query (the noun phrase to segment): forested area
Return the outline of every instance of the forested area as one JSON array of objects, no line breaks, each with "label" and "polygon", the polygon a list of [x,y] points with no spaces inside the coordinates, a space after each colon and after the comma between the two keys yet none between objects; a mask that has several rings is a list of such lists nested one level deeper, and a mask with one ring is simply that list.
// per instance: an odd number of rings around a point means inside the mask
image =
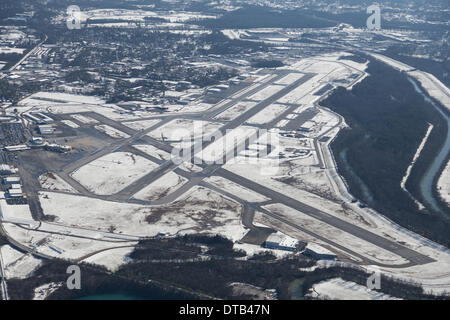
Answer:
[{"label": "forested area", "polygon": [[[426,145],[426,151],[418,159],[428,165],[441,147],[446,135],[447,125],[436,109],[428,104],[414,88],[405,75],[377,61],[371,61],[367,71],[371,75],[358,84],[350,92],[340,87],[329,97],[322,104],[343,116],[350,128],[342,131],[332,145],[340,174],[345,177],[352,194],[378,211],[401,225],[446,246],[450,245],[450,221],[429,210],[420,211],[411,198],[400,188],[400,183],[420,143],[425,135],[428,123],[434,124],[434,128]],[[419,179],[425,172],[414,170],[410,179]],[[408,190],[418,197],[417,190]]]},{"label": "forested area", "polygon": [[[25,280],[15,279],[8,279],[9,292],[12,299],[31,299],[35,288],[47,283],[61,283],[60,289],[50,295],[48,299],[72,299],[94,295],[109,294],[126,294],[141,299],[176,299],[205,297],[204,295],[227,299],[249,299],[246,295],[235,295],[230,284],[237,282],[254,285],[264,289],[276,289],[278,299],[292,299],[293,294],[303,296],[313,284],[328,279],[339,277],[365,286],[369,274],[359,267],[350,268],[334,267],[312,271],[300,271],[299,268],[311,267],[316,262],[300,254],[288,256],[278,260],[269,253],[258,254],[247,260],[237,259],[228,253],[233,250],[231,241],[218,236],[189,235],[175,238],[143,240],[130,255],[131,260],[114,272],[109,272],[103,267],[81,263],[81,290],[68,290],[65,285],[68,275],[65,270],[72,263],[60,260],[46,261],[35,273],[33,277]],[[401,298],[418,299],[435,299],[436,297],[424,294],[422,288],[417,284],[382,276],[382,292]],[[211,254],[211,248],[218,255],[209,260],[189,260],[199,252],[198,245],[207,246],[210,250],[205,254]],[[181,259],[180,261],[155,261],[154,258]],[[300,280],[301,286],[295,289],[292,287]],[[182,257],[175,252],[180,250]],[[189,257],[183,255],[189,252]]]}]

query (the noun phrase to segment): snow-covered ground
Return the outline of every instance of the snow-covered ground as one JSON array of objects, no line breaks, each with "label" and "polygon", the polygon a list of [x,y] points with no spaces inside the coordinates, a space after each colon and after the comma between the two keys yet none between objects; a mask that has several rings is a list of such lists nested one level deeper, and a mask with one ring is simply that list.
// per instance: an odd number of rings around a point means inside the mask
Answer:
[{"label": "snow-covered ground", "polygon": [[437,188],[440,196],[450,207],[450,161],[449,161],[446,166],[441,175],[438,181]]},{"label": "snow-covered ground", "polygon": [[51,282],[53,283],[48,283],[35,288],[34,291],[34,295],[33,300],[44,300],[51,294],[63,286],[63,283],[55,283]]},{"label": "snow-covered ground", "polygon": [[170,235],[198,232],[205,232],[222,235],[234,241],[242,238],[246,232],[241,224],[240,207],[237,203],[218,194],[206,188],[197,186],[191,189],[172,204],[161,206],[153,206],[114,202],[74,195],[46,192],[41,193],[40,199],[44,213],[50,215],[56,215],[58,223],[71,226],[98,230],[98,232],[114,229],[115,234],[142,236],[155,236],[159,233]]},{"label": "snow-covered ground", "polygon": [[125,133],[110,126],[106,125],[98,125],[94,127],[101,132],[102,132],[113,138],[118,139],[125,139],[130,137],[129,135]]},{"label": "snow-covered ground", "polygon": [[220,137],[197,154],[197,156],[200,156],[202,160],[215,163],[221,163],[223,158],[230,150],[232,151],[235,147],[246,139],[252,136],[256,132],[256,128],[241,126],[226,133],[226,135]]},{"label": "snow-covered ground", "polygon": [[284,86],[276,85],[268,85],[268,86],[257,92],[249,97],[247,98],[250,100],[259,101],[257,102],[262,101],[268,98],[284,88]]},{"label": "snow-covered ground", "polygon": [[267,123],[271,121],[286,111],[287,107],[287,106],[275,103],[270,105],[259,112],[254,116],[250,118],[247,122],[251,124],[263,124]]},{"label": "snow-covered ground", "polygon": [[83,260],[83,262],[97,264],[105,267],[109,270],[113,272],[117,270],[121,266],[129,261],[128,255],[134,251],[134,246],[129,246],[131,247],[116,248],[100,252],[87,258]]},{"label": "snow-covered ground", "polygon": [[39,177],[39,181],[43,189],[62,191],[73,193],[77,193],[77,191],[73,188],[65,181],[58,176],[57,174],[51,173],[48,173],[44,174]]},{"label": "snow-covered ground", "polygon": [[32,215],[28,205],[8,205],[6,201],[7,200],[2,199],[1,201],[0,199],[0,217],[2,216],[4,220],[8,220],[29,221],[33,221]]},{"label": "snow-covered ground", "polygon": [[148,120],[144,120],[128,122],[124,122],[123,124],[133,129],[138,130],[144,130],[151,127],[161,121],[159,120],[161,119],[152,119]]},{"label": "snow-covered ground", "polygon": [[93,193],[101,195],[110,195],[118,192],[157,167],[158,165],[144,158],[128,152],[115,152],[97,159],[73,172],[71,176]]},{"label": "snow-covered ground", "polygon": [[70,127],[75,129],[79,128],[79,125],[78,125],[72,121],[68,120],[62,120],[61,122]]},{"label": "snow-covered ground", "polygon": [[72,115],[72,119],[73,118],[78,121],[85,124],[94,124],[98,123],[98,121],[94,119],[87,116],[75,114],[76,115]]},{"label": "snow-covered ground", "polygon": [[334,279],[325,280],[313,285],[311,289],[308,291],[307,296],[319,299],[330,300],[398,300],[398,298],[369,289],[366,287],[356,283],[344,280],[340,278],[332,278]]},{"label": "snow-covered ground", "polygon": [[304,77],[304,74],[300,73],[289,73],[289,74],[279,80],[275,82],[275,84],[282,85],[290,85],[296,81]]},{"label": "snow-covered ground", "polygon": [[133,145],[133,147],[149,155],[159,159],[162,160],[167,160],[171,159],[171,154],[166,152],[151,145]]},{"label": "snow-covered ground", "polygon": [[318,83],[319,80],[323,78],[323,75],[319,74],[318,74],[300,85],[280,99],[277,101],[280,103],[292,103],[290,104],[298,103],[298,101],[309,93],[318,88],[319,84]]},{"label": "snow-covered ground", "polygon": [[221,125],[220,123],[211,122],[194,120],[186,119],[175,119],[156,129],[147,134],[154,139],[173,141],[188,140],[192,138],[196,139],[211,134],[217,130]]},{"label": "snow-covered ground", "polygon": [[428,124],[427,132],[426,133],[415,154],[412,160],[412,161],[408,167],[405,175],[402,179],[401,184],[400,184],[403,191],[405,191],[415,202],[418,207],[422,210],[424,207],[424,205],[414,198],[406,188],[405,186],[408,179],[410,175],[412,168],[419,157],[427,141],[430,134],[433,129],[433,125],[432,124]]},{"label": "snow-covered ground", "polygon": [[168,195],[183,185],[187,180],[173,172],[169,172],[158,179],[154,181],[149,185],[134,195],[134,198],[142,200],[153,201],[158,200]]},{"label": "snow-covered ground", "polygon": [[434,98],[439,101],[442,105],[450,111],[450,89],[446,87],[443,83],[432,74],[421,71],[413,71],[408,73],[408,74],[417,79],[430,96]]},{"label": "snow-covered ground", "polygon": [[42,265],[42,260],[35,258],[29,254],[25,254],[15,249],[8,245],[4,245],[0,247],[0,252],[4,266],[5,275],[6,279],[16,278],[21,279],[25,279],[31,276],[36,269]]},{"label": "snow-covered ground", "polygon": [[[25,229],[12,224],[4,224],[3,226],[9,237],[14,239],[23,245],[41,254],[61,259],[68,259],[73,260],[82,259],[96,253],[114,248],[128,246],[136,246],[138,238],[118,233],[110,233],[113,229],[110,224],[104,231],[98,230],[95,226],[91,228],[87,227],[83,229],[79,228],[75,225],[71,226],[66,226],[57,222],[48,223],[42,222],[37,229]],[[46,199],[47,194],[43,193],[41,196]],[[79,205],[79,203],[72,203],[72,205]],[[51,197],[46,200],[51,201]],[[80,199],[84,198],[76,196]],[[87,208],[86,210],[92,214]],[[109,223],[105,220],[105,224]]]},{"label": "snow-covered ground", "polygon": [[205,179],[204,181],[209,183],[217,187],[227,191],[229,193],[237,197],[249,202],[261,202],[265,201],[269,199],[251,190],[241,186],[227,179],[220,177],[216,176],[212,176]]},{"label": "snow-covered ground", "polygon": [[228,29],[224,30],[221,30],[222,33],[230,39],[233,40],[240,39],[241,36],[249,36],[249,35],[246,31],[242,31],[237,29],[233,30],[234,29]]},{"label": "snow-covered ground", "polygon": [[233,120],[233,119],[247,111],[256,105],[256,103],[255,102],[247,101],[240,101],[216,116],[215,119],[220,120],[228,121]]}]

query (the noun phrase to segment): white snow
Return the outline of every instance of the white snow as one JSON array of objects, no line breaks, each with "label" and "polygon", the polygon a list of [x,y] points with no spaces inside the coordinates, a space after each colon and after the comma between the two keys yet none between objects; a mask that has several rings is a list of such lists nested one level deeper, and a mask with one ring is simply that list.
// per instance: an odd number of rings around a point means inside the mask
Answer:
[{"label": "white snow", "polygon": [[[40,200],[45,214],[57,216],[58,223],[83,228],[94,229],[98,231],[107,231],[114,225],[115,234],[142,236],[155,236],[159,233],[170,235],[198,232],[206,232],[214,234],[220,234],[233,240],[240,240],[246,232],[241,224],[240,205],[206,188],[195,186],[172,204],[161,206],[151,206],[116,202],[65,194],[46,192],[40,192]],[[145,220],[151,215],[151,224]]]},{"label": "white snow", "polygon": [[62,120],[61,122],[70,127],[75,129],[80,127],[78,126],[80,125],[78,125],[72,121],[68,120]]},{"label": "white snow", "polygon": [[265,124],[273,120],[279,116],[288,109],[285,105],[278,104],[276,103],[270,105],[262,110],[252,117],[247,121],[250,124]]},{"label": "white snow", "polygon": [[216,116],[215,119],[220,120],[228,121],[233,120],[233,119],[247,111],[256,105],[256,103],[255,102],[247,101],[240,101]]},{"label": "white snow", "polygon": [[124,133],[123,132],[112,127],[107,125],[98,125],[94,127],[101,132],[102,132],[113,138],[118,139],[125,139],[130,137],[128,134]]},{"label": "white snow", "polygon": [[61,282],[57,283],[52,282],[50,283],[44,284],[34,289],[34,295],[33,300],[44,300],[51,294],[64,285]]},{"label": "white snow", "polygon": [[152,119],[148,120],[144,120],[128,122],[124,122],[123,124],[133,129],[138,130],[144,130],[151,127],[161,121],[159,120],[161,119]]},{"label": "white snow", "polygon": [[182,186],[187,180],[183,177],[182,177],[171,171],[154,181],[149,185],[133,196],[137,199],[144,200],[153,201],[158,200],[171,193],[175,190]]},{"label": "white snow", "polygon": [[116,152],[107,155],[95,160],[72,173],[71,176],[92,192],[101,195],[110,195],[118,192],[157,167],[158,165],[144,158],[128,152]]},{"label": "white snow", "polygon": [[4,266],[5,276],[7,279],[16,278],[21,279],[25,279],[31,276],[36,269],[42,265],[42,260],[35,258],[29,254],[25,254],[15,249],[8,245],[4,245],[0,247],[0,252]]},{"label": "white snow", "polygon": [[278,92],[284,88],[284,86],[276,85],[269,85],[249,97],[248,98],[249,100],[260,101],[265,100]]},{"label": "white snow", "polygon": [[62,191],[73,193],[77,193],[78,192],[65,181],[56,174],[52,173],[47,173],[45,174],[44,174],[39,177],[39,181],[43,189]]},{"label": "white snow", "polygon": [[257,193],[251,190],[241,186],[229,180],[222,177],[216,176],[212,176],[205,179],[204,181],[209,183],[237,197],[249,202],[261,202],[265,201],[269,199],[264,196]]},{"label": "white snow", "polygon": [[289,73],[289,74],[279,80],[275,82],[275,84],[282,85],[290,85],[296,81],[304,77],[304,74],[300,73]]},{"label": "white snow", "polygon": [[408,167],[405,175],[402,179],[400,184],[403,191],[405,191],[415,202],[417,206],[421,209],[425,208],[424,205],[414,198],[406,188],[405,185],[410,175],[412,168],[419,157],[423,149],[434,126],[432,124],[428,124],[428,126],[427,131],[418,148],[414,156],[412,161]]},{"label": "white snow", "polygon": [[87,124],[94,124],[98,123],[98,121],[94,119],[84,115],[78,114],[73,115],[71,116],[76,120],[77,120],[82,123]]},{"label": "white snow", "polygon": [[369,289],[366,287],[356,283],[344,280],[340,278],[334,278],[328,280],[322,281],[316,284],[314,284],[307,294],[308,296],[313,297],[318,299],[333,300],[397,300],[399,299],[392,296]]},{"label": "white snow", "polygon": [[438,181],[437,188],[440,196],[450,207],[450,161],[449,161],[443,171]]}]

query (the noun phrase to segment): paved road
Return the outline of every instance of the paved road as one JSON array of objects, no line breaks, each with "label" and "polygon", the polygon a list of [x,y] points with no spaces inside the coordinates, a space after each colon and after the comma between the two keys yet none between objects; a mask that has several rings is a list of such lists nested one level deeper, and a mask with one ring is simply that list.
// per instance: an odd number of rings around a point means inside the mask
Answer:
[{"label": "paved road", "polygon": [[[408,265],[423,264],[433,262],[434,260],[417,252],[403,246],[350,223],[340,219],[285,195],[224,169],[221,168],[216,171],[216,174],[267,197],[277,202],[299,211],[309,216],[339,229],[384,249],[396,254],[410,261]],[[374,263],[378,265],[379,263]]]},{"label": "paved road", "polygon": [[5,271],[4,270],[4,264],[2,255],[0,250],[0,276],[1,280],[0,284],[1,294],[3,300],[9,300],[7,288]]},{"label": "paved road", "polygon": [[[155,159],[160,166],[115,195],[101,198],[116,201],[127,201],[136,193],[154,181],[171,171],[175,170],[183,176],[189,179],[187,183],[171,194],[150,204],[164,204],[172,202],[196,185],[205,185],[204,178],[213,175],[219,175],[236,183],[267,197],[275,202],[283,204],[357,237],[411,261],[401,267],[412,265],[428,263],[434,260],[398,244],[324,212],[252,181],[223,169],[220,164],[209,165],[203,164],[203,171],[198,174],[189,173],[179,169],[177,164],[170,160],[163,160]],[[69,173],[88,163],[102,156],[128,146],[138,140],[151,144],[158,148],[170,153],[173,148],[169,145],[147,136],[146,133],[170,121],[174,117],[166,117],[163,121],[144,131],[137,131],[127,127],[120,123],[95,113],[85,113],[90,117],[130,135],[129,139],[123,139],[96,152],[87,157],[70,164],[64,168],[62,177],[67,178]],[[305,74],[302,78],[285,87],[265,100],[258,103],[253,107],[222,126],[218,131],[223,135],[229,130],[233,130],[244,124],[249,119],[293,90],[303,83],[312,78],[316,74]],[[217,108],[198,118],[208,120],[248,96],[268,86],[272,82],[282,77],[285,73],[280,73],[272,80],[242,94],[238,94],[229,103],[223,103]],[[202,141],[194,144],[191,149],[191,154],[185,159],[190,162],[196,156],[194,151],[203,150],[215,141]],[[257,208],[262,212],[271,216],[286,224],[305,232],[304,228],[280,216],[267,211],[262,208]],[[330,244],[366,261],[378,265],[383,265],[361,256],[339,244],[324,239]],[[269,128],[298,106],[292,104],[287,111],[272,121],[266,127]],[[241,147],[248,145],[250,138],[241,143]],[[316,150],[321,151],[316,140],[315,144]],[[320,236],[314,233],[314,237],[322,238]],[[306,230],[310,235],[314,232]],[[83,189],[77,186],[76,190]]]},{"label": "paved road", "polygon": [[48,38],[46,34],[45,37],[45,39],[38,44],[31,50],[20,60],[14,65],[10,67],[9,72],[13,71],[21,64],[30,56],[36,52],[40,47],[42,44],[46,42]]}]

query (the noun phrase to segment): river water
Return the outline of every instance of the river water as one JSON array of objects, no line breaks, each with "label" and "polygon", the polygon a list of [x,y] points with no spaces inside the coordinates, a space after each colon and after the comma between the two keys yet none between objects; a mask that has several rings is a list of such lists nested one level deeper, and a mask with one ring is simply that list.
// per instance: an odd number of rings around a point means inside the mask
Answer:
[{"label": "river water", "polygon": [[423,96],[425,100],[434,106],[444,118],[447,122],[448,129],[447,132],[447,136],[444,144],[440,151],[436,156],[431,164],[427,170],[420,183],[420,191],[424,199],[430,207],[436,211],[441,213],[446,214],[445,209],[441,208],[438,201],[435,198],[433,194],[434,184],[434,178],[439,172],[439,170],[443,164],[448,158],[450,151],[450,117],[444,112],[441,109],[433,100],[428,97],[416,83],[415,81],[410,78],[407,79],[413,84],[416,91]]}]

